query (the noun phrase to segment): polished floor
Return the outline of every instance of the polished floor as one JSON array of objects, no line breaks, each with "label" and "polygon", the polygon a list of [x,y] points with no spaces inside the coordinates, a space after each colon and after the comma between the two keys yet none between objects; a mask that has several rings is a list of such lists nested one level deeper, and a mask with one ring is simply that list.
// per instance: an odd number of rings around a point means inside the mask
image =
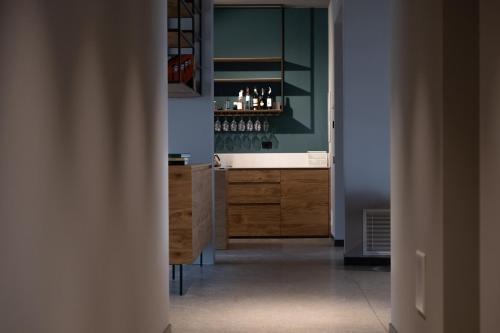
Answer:
[{"label": "polished floor", "polygon": [[184,296],[178,296],[178,280],[171,284],[171,312],[172,333],[204,333],[249,332],[268,333],[378,333],[388,332],[390,312],[390,273],[382,267],[345,267],[342,263],[342,249],[333,247],[330,239],[276,239],[272,240],[233,240],[229,250],[216,252],[217,265],[195,266],[185,266]]}]

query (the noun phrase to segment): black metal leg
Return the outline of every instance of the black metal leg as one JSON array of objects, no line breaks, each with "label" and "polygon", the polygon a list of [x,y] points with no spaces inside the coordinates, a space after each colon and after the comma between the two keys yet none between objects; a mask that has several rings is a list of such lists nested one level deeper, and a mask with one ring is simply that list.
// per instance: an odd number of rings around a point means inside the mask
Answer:
[{"label": "black metal leg", "polygon": [[203,266],[203,250],[200,255],[200,267]]},{"label": "black metal leg", "polygon": [[172,280],[175,280],[176,276],[176,265],[172,265]]},{"label": "black metal leg", "polygon": [[181,263],[180,268],[180,292],[179,292],[182,297],[183,293],[183,266]]}]

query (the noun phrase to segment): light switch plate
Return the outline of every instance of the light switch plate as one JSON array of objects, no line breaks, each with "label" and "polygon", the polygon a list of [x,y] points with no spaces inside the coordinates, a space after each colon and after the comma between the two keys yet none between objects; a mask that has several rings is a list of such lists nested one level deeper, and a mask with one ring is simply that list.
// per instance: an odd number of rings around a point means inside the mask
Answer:
[{"label": "light switch plate", "polygon": [[417,311],[425,318],[426,314],[425,312],[426,296],[425,298],[426,292],[426,278],[425,280],[426,274],[426,254],[418,249],[416,252],[416,285],[415,304]]}]

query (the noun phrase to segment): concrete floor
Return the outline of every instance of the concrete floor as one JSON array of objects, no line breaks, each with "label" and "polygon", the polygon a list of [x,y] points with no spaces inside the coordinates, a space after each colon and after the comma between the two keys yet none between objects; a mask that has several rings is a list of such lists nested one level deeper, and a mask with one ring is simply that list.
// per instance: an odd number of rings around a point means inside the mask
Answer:
[{"label": "concrete floor", "polygon": [[178,296],[178,283],[171,283],[171,322],[173,333],[223,333],[227,332],[292,333],[372,333],[387,332],[390,318],[390,274],[386,269],[373,267],[343,267],[343,249],[332,247],[332,241],[328,239],[276,239],[272,240],[233,240],[228,251],[217,251],[217,265],[203,266],[185,266],[184,296]]}]

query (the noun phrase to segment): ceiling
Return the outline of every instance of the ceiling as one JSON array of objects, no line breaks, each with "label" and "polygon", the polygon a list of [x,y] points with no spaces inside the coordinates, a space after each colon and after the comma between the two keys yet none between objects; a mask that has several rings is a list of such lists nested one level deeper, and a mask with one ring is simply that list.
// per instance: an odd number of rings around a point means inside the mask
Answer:
[{"label": "ceiling", "polygon": [[288,7],[314,7],[325,8],[329,6],[330,0],[272,0],[268,1],[262,0],[214,0],[215,5],[284,5]]}]

